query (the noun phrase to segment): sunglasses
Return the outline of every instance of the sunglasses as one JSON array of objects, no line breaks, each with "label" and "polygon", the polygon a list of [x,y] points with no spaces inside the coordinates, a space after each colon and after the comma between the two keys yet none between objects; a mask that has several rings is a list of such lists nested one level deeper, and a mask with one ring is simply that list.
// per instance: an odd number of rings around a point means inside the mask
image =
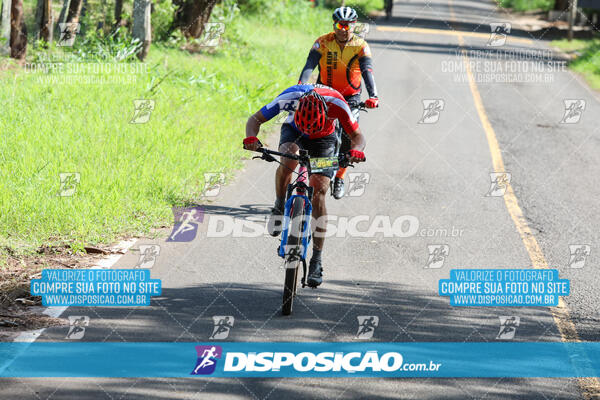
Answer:
[{"label": "sunglasses", "polygon": [[349,31],[354,25],[354,23],[343,24],[339,22],[336,22],[335,25],[334,25],[337,30]]}]

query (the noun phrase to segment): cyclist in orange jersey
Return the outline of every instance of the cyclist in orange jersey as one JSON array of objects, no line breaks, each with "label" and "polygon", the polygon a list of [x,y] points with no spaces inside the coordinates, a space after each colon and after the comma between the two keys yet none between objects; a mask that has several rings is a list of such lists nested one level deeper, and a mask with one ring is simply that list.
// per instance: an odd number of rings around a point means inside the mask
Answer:
[{"label": "cyclist in orange jersey", "polygon": [[[318,67],[319,73],[317,83],[324,84],[338,91],[345,99],[349,105],[355,118],[359,118],[359,107],[361,92],[361,84],[363,80],[369,96],[365,103],[366,108],[373,108],[378,107],[379,101],[372,69],[372,61],[370,49],[366,41],[353,33],[358,16],[355,10],[349,7],[340,7],[333,12],[334,31],[320,37],[315,42],[309,53],[307,60],[299,79],[299,84],[306,84],[315,68]],[[344,197],[344,177],[346,169],[339,169],[332,183],[332,195],[337,199]],[[342,132],[340,153],[350,150],[350,141],[346,132]]]}]

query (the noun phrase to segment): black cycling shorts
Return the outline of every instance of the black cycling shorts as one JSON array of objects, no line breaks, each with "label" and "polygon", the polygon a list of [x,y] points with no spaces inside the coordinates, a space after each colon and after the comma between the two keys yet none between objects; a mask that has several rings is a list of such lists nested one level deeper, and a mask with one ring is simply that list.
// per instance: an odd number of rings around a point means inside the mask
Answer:
[{"label": "black cycling shorts", "polygon": [[[318,139],[309,139],[305,137],[294,127],[290,124],[284,123],[281,128],[281,132],[279,146],[285,143],[295,143],[302,149],[307,150],[310,157],[330,157],[335,156],[335,154],[337,139],[335,133]],[[327,171],[329,172],[316,173],[320,175],[327,176],[330,180],[336,171]]]}]

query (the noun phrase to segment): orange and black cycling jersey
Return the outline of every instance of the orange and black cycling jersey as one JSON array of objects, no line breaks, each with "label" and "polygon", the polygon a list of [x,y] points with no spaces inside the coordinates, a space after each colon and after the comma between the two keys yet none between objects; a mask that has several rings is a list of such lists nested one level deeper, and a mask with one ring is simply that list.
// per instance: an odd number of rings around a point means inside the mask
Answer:
[{"label": "orange and black cycling jersey", "polygon": [[378,97],[372,72],[372,63],[370,49],[365,40],[355,34],[343,47],[336,41],[335,33],[331,32],[318,38],[315,42],[310,52],[298,82],[306,83],[315,67],[318,65],[319,71],[319,77],[317,82],[331,87],[338,91],[346,98],[361,93],[361,74],[370,97]]}]

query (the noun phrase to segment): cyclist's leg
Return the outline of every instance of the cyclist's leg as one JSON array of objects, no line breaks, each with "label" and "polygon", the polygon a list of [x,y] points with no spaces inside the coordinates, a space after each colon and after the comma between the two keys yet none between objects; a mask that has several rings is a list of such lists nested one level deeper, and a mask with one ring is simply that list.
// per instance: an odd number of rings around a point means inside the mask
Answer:
[{"label": "cyclist's leg", "polygon": [[[285,201],[286,189],[292,178],[292,172],[298,164],[296,160],[289,159],[282,156],[280,160],[283,165],[279,165],[276,171],[275,183],[276,189],[276,196],[278,200]],[[298,154],[300,146],[299,142],[301,137],[298,131],[291,124],[283,124],[281,128],[281,132],[279,146],[279,151],[285,153]]]},{"label": "cyclist's leg", "polygon": [[326,194],[329,187],[330,181],[331,178],[325,175],[319,174],[313,174],[310,178],[309,183],[312,188],[313,186],[313,199],[312,203],[313,207],[313,216],[316,222],[315,227],[316,232],[313,238],[313,248],[320,250],[322,250],[326,231],[326,225],[324,220],[322,217],[327,217],[326,200]]},{"label": "cyclist's leg", "polygon": [[[277,236],[281,233],[283,224],[283,214],[284,210],[287,185],[291,182],[292,172],[297,167],[297,161],[283,157],[282,156],[280,160],[283,165],[279,165],[276,171],[275,178],[275,187],[276,197],[267,226],[268,232],[273,236]],[[297,154],[300,146],[296,143],[299,139],[299,133],[289,124],[283,124],[281,129],[280,141],[278,151],[286,153]]]},{"label": "cyclist's leg", "polygon": [[[334,173],[332,170],[327,172],[312,174],[309,179],[310,186],[313,187],[313,197],[312,201],[313,211],[313,216],[315,223],[315,229],[313,237],[313,253],[310,261],[308,281],[309,286],[315,287],[321,284],[322,280],[321,253],[325,239],[327,210],[326,207],[326,196],[330,181]],[[335,133],[328,136],[327,137],[313,140],[304,139],[301,146],[307,149],[311,157],[330,157],[335,155],[336,139]]]}]

